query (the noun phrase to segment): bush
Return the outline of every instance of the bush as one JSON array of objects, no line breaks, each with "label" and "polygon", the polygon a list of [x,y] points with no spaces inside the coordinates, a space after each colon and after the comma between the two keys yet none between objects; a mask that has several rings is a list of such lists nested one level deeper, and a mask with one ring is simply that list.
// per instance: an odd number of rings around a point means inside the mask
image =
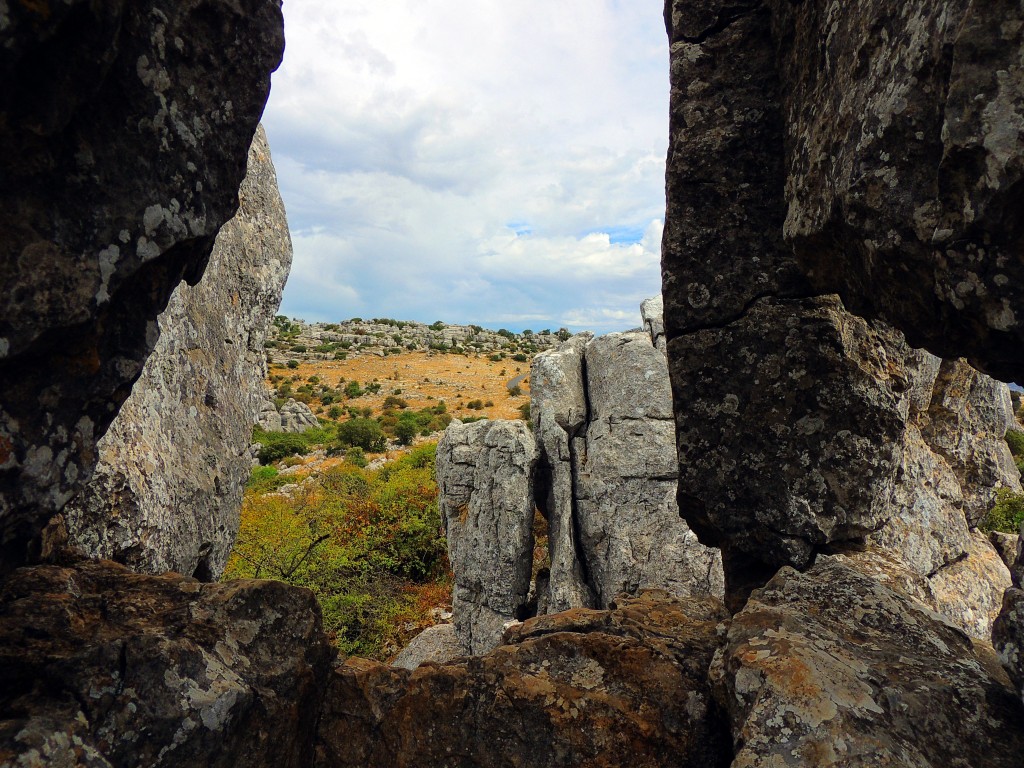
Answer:
[{"label": "bush", "polygon": [[[247,492],[243,503],[240,532],[224,578],[274,578],[312,590],[322,607],[324,626],[342,652],[382,659],[390,654],[388,649],[409,639],[401,633],[417,631],[429,606],[445,600],[450,589],[446,552],[437,505],[433,446],[424,446],[374,472],[345,464],[328,470],[305,490],[286,497]],[[417,595],[426,595],[430,602],[418,606]]]},{"label": "bush", "polygon": [[[411,444],[415,436],[419,430],[419,428],[415,419],[404,418],[400,418],[395,427],[395,433],[396,437],[401,444],[406,446]],[[410,415],[404,413],[402,417]]]},{"label": "bush", "polygon": [[385,450],[386,444],[386,438],[378,422],[365,418],[356,418],[339,424],[337,430],[337,441],[339,446],[344,448],[359,447],[366,451],[373,452],[381,452]]},{"label": "bush", "polygon": [[513,360],[517,362],[527,362],[528,359],[526,355],[522,353],[517,353],[512,356]]},{"label": "bush", "polygon": [[407,401],[394,395],[388,395],[383,402],[383,408],[386,409],[392,408],[405,409],[408,405]]},{"label": "bush", "polygon": [[1005,436],[1005,439],[1013,456],[1018,457],[1024,456],[1024,433],[1016,431],[1008,431]]},{"label": "bush", "polygon": [[363,448],[356,446],[352,446],[345,452],[345,459],[348,463],[361,468],[367,466],[368,462],[365,456]]},{"label": "bush", "polygon": [[294,369],[298,368],[299,364],[297,360],[291,359],[292,360],[288,360],[286,364],[289,369]]},{"label": "bush", "polygon": [[531,421],[531,416],[530,403],[524,403],[518,407],[522,419],[528,423],[532,422]]},{"label": "bush", "polygon": [[998,488],[997,493],[997,500],[995,505],[988,513],[979,527],[985,532],[996,531],[1013,534],[1019,533],[1022,521],[1024,523],[1024,493],[1018,493],[1005,488]]},{"label": "bush", "polygon": [[252,468],[250,478],[246,485],[246,489],[250,489],[260,493],[264,493],[276,490],[288,482],[287,479],[281,477],[277,468],[272,466],[261,466],[263,465]]},{"label": "bush", "polygon": [[307,442],[300,434],[290,433],[280,433],[268,432],[258,441],[262,444],[257,455],[258,459],[262,465],[270,464],[286,457],[303,454],[307,448]]},{"label": "bush", "polygon": [[335,420],[339,419],[343,412],[341,408],[337,405],[333,405],[328,409],[327,414],[328,418]]},{"label": "bush", "polygon": [[509,388],[509,395],[513,397],[518,397],[522,395],[522,391],[521,387],[517,384]]},{"label": "bush", "polygon": [[344,389],[345,396],[349,398],[357,398],[363,395],[364,393],[360,386],[358,381],[353,380],[347,383]]}]

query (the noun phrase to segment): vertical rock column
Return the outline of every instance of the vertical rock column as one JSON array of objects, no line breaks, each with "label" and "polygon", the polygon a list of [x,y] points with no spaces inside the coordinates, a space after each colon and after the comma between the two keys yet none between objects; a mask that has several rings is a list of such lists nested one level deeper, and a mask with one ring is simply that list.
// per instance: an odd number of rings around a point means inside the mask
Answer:
[{"label": "vertical rock column", "polygon": [[196,286],[179,285],[158,321],[161,337],[127,400],[106,435],[97,444],[100,460],[91,484],[65,510],[71,542],[90,555],[119,561],[143,572],[179,571],[208,581],[220,577],[238,530],[242,491],[251,466],[249,450],[252,428],[263,406],[266,366],[263,345],[268,327],[279,306],[292,255],[289,231],[265,134],[259,126],[248,153],[248,171],[239,191],[240,211],[220,230],[204,277]]},{"label": "vertical rock column", "polygon": [[499,644],[505,623],[522,618],[529,592],[532,564],[534,510],[532,480],[537,448],[525,423],[516,421],[486,421],[464,424],[456,420],[447,429],[438,444],[436,464],[440,510],[448,541],[449,555],[455,578],[453,610],[458,640],[468,653],[483,654]]}]

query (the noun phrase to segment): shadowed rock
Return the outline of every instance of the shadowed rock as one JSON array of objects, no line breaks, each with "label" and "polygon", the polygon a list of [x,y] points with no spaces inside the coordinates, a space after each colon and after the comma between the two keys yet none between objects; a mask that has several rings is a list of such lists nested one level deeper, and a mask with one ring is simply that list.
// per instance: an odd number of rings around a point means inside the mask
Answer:
[{"label": "shadowed rock", "polygon": [[283,46],[282,19],[278,0],[137,0],[104,4],[71,0],[59,3],[5,3],[0,38],[0,75],[7,85],[0,96],[0,280],[0,468],[0,573],[25,561],[37,532],[88,480],[96,460],[96,442],[110,424],[157,339],[156,318],[183,277],[193,284],[201,277],[219,227],[234,215],[248,149],[269,91],[269,73],[279,64]]}]

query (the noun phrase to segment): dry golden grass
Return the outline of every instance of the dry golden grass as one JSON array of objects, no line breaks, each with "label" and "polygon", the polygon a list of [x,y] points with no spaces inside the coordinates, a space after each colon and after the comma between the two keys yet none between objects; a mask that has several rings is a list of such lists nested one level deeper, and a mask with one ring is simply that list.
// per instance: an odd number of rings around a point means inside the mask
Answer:
[{"label": "dry golden grass", "polygon": [[[342,361],[332,360],[303,362],[294,370],[276,364],[270,369],[270,375],[299,376],[302,382],[315,374],[323,383],[335,387],[340,383],[356,380],[362,385],[376,381],[381,385],[379,393],[345,401],[344,405],[371,408],[378,414],[385,398],[400,389],[400,396],[414,410],[435,406],[440,399],[444,401],[452,417],[486,416],[493,419],[521,419],[520,406],[529,402],[529,362],[517,362],[510,359],[495,362],[484,356],[467,356],[421,351],[410,351],[385,357],[357,353]],[[523,394],[517,397],[509,395],[507,382],[523,375],[520,385]],[[473,400],[491,401],[493,405],[477,410],[464,407]]]}]

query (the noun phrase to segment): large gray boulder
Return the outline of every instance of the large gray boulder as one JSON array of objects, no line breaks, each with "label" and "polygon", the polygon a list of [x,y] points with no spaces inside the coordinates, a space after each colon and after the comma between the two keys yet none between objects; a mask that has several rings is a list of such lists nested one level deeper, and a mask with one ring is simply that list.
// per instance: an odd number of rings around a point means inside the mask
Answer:
[{"label": "large gray boulder", "polygon": [[0,95],[0,397],[0,573],[35,555],[38,532],[88,481],[97,457],[96,441],[105,433],[158,340],[156,319],[183,278],[193,285],[202,275],[219,228],[236,213],[238,188],[246,170],[246,155],[269,91],[271,71],[279,64],[285,39],[279,0],[147,0],[107,3],[68,0],[58,3],[3,3],[0,15],[0,78],[7,84]]},{"label": "large gray boulder", "polygon": [[280,407],[280,431],[296,433],[320,426],[319,421],[305,403],[291,398]]},{"label": "large gray boulder", "polygon": [[266,368],[263,346],[267,330],[278,307],[293,253],[286,219],[264,130],[259,126],[249,151],[248,171],[239,191],[240,211],[220,230],[203,279],[195,286],[180,284],[158,321],[161,336],[130,396],[98,445],[99,461],[92,481],[64,511],[71,543],[89,555],[122,562],[136,570],[153,573],[174,570],[210,581],[221,576],[238,529],[243,487],[251,469],[251,432],[263,406]]},{"label": "large gray boulder", "polygon": [[516,421],[483,421],[467,424],[455,420],[449,425],[437,446],[436,465],[440,512],[447,537],[450,561],[455,578],[452,607],[459,643],[471,654],[485,653],[499,644],[506,622],[524,619],[532,572],[534,506],[532,480],[536,457],[535,443],[525,423]]}]

